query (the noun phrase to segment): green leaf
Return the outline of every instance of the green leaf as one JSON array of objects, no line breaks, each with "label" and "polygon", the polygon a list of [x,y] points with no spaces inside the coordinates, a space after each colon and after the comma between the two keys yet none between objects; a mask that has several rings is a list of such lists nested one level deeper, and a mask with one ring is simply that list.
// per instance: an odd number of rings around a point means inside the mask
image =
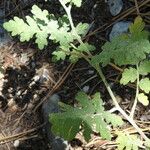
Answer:
[{"label": "green leaf", "polygon": [[[97,54],[97,55],[92,56],[90,63],[92,67],[93,66],[95,69],[97,65],[98,67],[99,65],[102,61],[101,60],[101,56]],[[110,62],[109,60],[108,62]]]},{"label": "green leaf", "polygon": [[119,36],[112,40],[110,43],[108,42],[102,47],[103,51],[99,54],[99,59],[101,63],[102,61],[103,66],[104,66],[111,62],[111,59],[114,60],[114,63],[120,66],[123,65],[132,64],[130,65],[135,65],[141,61],[142,60],[146,58],[146,54],[150,53],[150,44],[148,40],[146,39],[142,39],[138,41],[132,41],[132,39],[125,39],[125,37],[121,36]]},{"label": "green leaf", "polygon": [[148,97],[143,93],[140,93],[138,96],[138,101],[144,105],[145,106],[147,106],[149,103]]},{"label": "green leaf", "polygon": [[149,33],[147,31],[143,31],[145,26],[145,24],[140,16],[136,17],[136,18],[133,24],[131,24],[131,27],[130,25],[129,30],[131,34],[131,38],[134,40],[144,39],[142,38],[148,39]]},{"label": "green leaf", "polygon": [[141,79],[139,85],[139,86],[144,92],[149,93],[150,91],[150,82],[149,78],[143,78],[145,79]]},{"label": "green leaf", "polygon": [[52,54],[55,56],[57,57],[55,57],[57,61],[60,60],[65,60],[66,56],[70,54],[70,46],[68,45],[62,46],[64,45],[57,47],[57,48]]},{"label": "green leaf", "polygon": [[[79,129],[81,122],[81,120],[78,120],[78,121],[74,119],[71,117],[66,117],[61,119],[60,117],[58,121],[58,119],[55,119],[54,115],[52,115],[50,120],[53,124],[57,124],[58,125],[59,123],[59,129],[58,126],[52,126],[52,131],[55,132],[56,135],[61,135],[59,136],[63,135],[63,138],[66,139],[73,139],[79,131],[81,129]],[[70,124],[68,123],[66,124],[65,122],[66,120],[66,122],[70,122]],[[72,115],[74,114],[69,114]],[[60,124],[61,121],[61,126]],[[62,117],[64,117],[63,115]],[[64,122],[64,118],[65,120]],[[67,134],[66,132],[67,130]]]},{"label": "green leaf", "polygon": [[76,5],[78,7],[80,7],[82,2],[82,0],[72,0],[71,2],[75,3],[73,4]]},{"label": "green leaf", "polygon": [[[105,112],[104,117],[105,118],[107,118],[106,121],[109,125],[110,122],[113,126],[114,127],[121,126],[123,123],[121,117],[114,114],[109,115],[111,114],[109,112]],[[115,118],[115,119],[114,120],[114,118]]]},{"label": "green leaf", "polygon": [[[79,131],[80,127],[82,127],[83,135],[84,135],[86,140],[88,141],[93,130],[101,134],[102,138],[110,140],[111,138],[110,129],[106,126],[108,126],[108,123],[112,123],[113,126],[122,125],[123,123],[122,119],[120,117],[110,113],[104,110],[104,108],[102,104],[103,103],[100,97],[100,93],[97,93],[91,98],[84,93],[83,92],[79,92],[76,97],[76,98],[78,102],[79,106],[74,108],[68,105],[62,103],[61,105],[62,113],[56,113],[51,115],[50,117],[50,121],[52,124],[52,129],[53,133],[67,140],[72,140],[76,135]],[[115,117],[115,120],[111,119]],[[61,128],[60,125],[60,121],[61,123]]]},{"label": "green leaf", "polygon": [[150,61],[148,60],[144,60],[144,61],[140,63],[139,69],[139,73],[142,75],[148,75],[146,74],[150,73]]},{"label": "green leaf", "polygon": [[43,49],[45,45],[46,47],[47,43],[48,45],[47,36],[48,38],[47,31],[40,31],[36,33],[36,39],[35,43],[37,43],[39,48],[39,49]]},{"label": "green leaf", "polygon": [[46,23],[48,23],[48,16],[49,14],[47,10],[43,10],[43,12],[37,5],[33,5],[32,8],[32,10],[31,11],[34,16],[33,15],[34,19],[38,19],[42,20]]},{"label": "green leaf", "polygon": [[87,31],[88,33],[89,24],[85,23],[79,23],[76,27],[76,32],[80,35],[86,35]]},{"label": "green leaf", "polygon": [[137,70],[134,68],[130,67],[129,69],[125,69],[122,74],[122,79],[121,77],[120,83],[124,85],[128,84],[130,82],[134,82],[137,78]]},{"label": "green leaf", "polygon": [[87,43],[82,43],[84,44],[80,44],[77,49],[78,51],[83,52],[87,52],[95,50],[95,46],[91,45]]},{"label": "green leaf", "polygon": [[14,17],[14,20],[11,20],[3,24],[3,27],[8,31],[12,32],[12,36],[19,35],[23,32],[25,32],[27,30],[28,26],[29,25],[25,24],[23,20],[17,17]]},{"label": "green leaf", "polygon": [[118,146],[117,149],[120,150],[138,150],[138,147],[142,146],[143,142],[136,136],[138,135],[131,135],[121,132],[120,133],[119,131],[118,136],[116,140],[117,144],[118,142]]},{"label": "green leaf", "polygon": [[[79,55],[81,54],[75,50],[74,49],[71,53],[70,58],[69,56],[69,60],[73,63],[76,63],[82,56],[83,55]],[[76,54],[77,55],[74,54],[75,52]]]},{"label": "green leaf", "polygon": [[3,25],[5,29],[11,32],[12,32],[12,36],[20,35],[20,40],[21,42],[28,41],[35,35],[36,38],[35,43],[37,43],[39,48],[39,49],[43,49],[45,45],[49,44],[48,43],[47,39],[48,35],[48,32],[47,27],[43,26],[45,25],[43,24],[36,19],[39,19],[44,20],[46,24],[47,21],[48,23],[48,17],[47,19],[48,11],[44,10],[43,12],[38,6],[34,5],[32,8],[31,12],[33,13],[33,18],[29,16],[26,16],[26,22],[21,19],[17,17],[14,17],[14,19],[7,22]]},{"label": "green leaf", "polygon": [[66,56],[66,53],[62,51],[55,51],[54,50],[53,55],[57,56],[56,57],[57,62],[59,60],[65,60]]},{"label": "green leaf", "polygon": [[145,24],[140,16],[139,16],[135,18],[134,23],[131,24],[129,28],[130,32],[130,33],[135,34],[139,32],[143,31],[143,30],[145,26]]},{"label": "green leaf", "polygon": [[73,3],[75,6],[80,7],[82,2],[82,0],[62,0],[66,3],[65,4],[69,3]]},{"label": "green leaf", "polygon": [[60,23],[56,20],[54,15],[51,15],[45,10],[42,11],[38,6],[34,5],[31,11],[33,15],[33,17],[27,16],[25,21],[17,17],[14,17],[14,19],[9,21],[9,22],[4,23],[4,28],[9,31],[12,32],[12,36],[20,35],[20,41],[25,42],[23,41],[28,41],[35,36],[36,40],[35,39],[35,43],[37,43],[39,48],[42,49],[48,44],[47,38],[48,38],[56,42],[59,42],[61,46],[62,45],[66,46],[67,45],[74,40],[74,37],[70,31],[69,25],[67,25],[65,21],[63,24],[62,20],[58,19],[60,20]]},{"label": "green leaf", "polygon": [[[120,65],[118,66],[125,65],[129,65],[127,64],[135,65],[146,58],[147,54],[149,54],[150,52],[150,43],[148,39],[148,33],[144,31],[143,30],[143,25],[144,23],[139,21],[135,21],[130,28],[130,33],[123,34],[119,36],[114,38],[111,42],[106,42],[102,47],[103,51],[96,57],[99,57],[99,63],[102,63],[103,66],[107,65],[109,63],[113,60],[115,64]],[[136,32],[137,34],[134,33]]]},{"label": "green leaf", "polygon": [[84,107],[88,107],[89,105],[89,103],[87,103],[87,99],[89,99],[88,95],[86,93],[82,92],[78,92],[76,96],[76,100],[78,100],[79,101],[81,106]]},{"label": "green leaf", "polygon": [[64,46],[67,45],[71,42],[73,42],[74,38],[71,32],[68,32],[69,28],[68,27],[64,28],[66,27],[60,27],[62,28],[52,30],[51,33],[50,39],[53,40],[57,40],[55,41],[61,43],[59,44]]}]

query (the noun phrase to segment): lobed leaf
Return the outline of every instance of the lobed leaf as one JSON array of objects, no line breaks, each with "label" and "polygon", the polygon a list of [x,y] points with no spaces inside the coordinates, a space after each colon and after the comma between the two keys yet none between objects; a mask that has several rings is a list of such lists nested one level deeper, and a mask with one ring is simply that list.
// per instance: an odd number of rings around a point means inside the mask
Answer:
[{"label": "lobed leaf", "polygon": [[144,105],[145,106],[147,106],[149,103],[148,97],[143,93],[140,93],[138,96],[138,101]]},{"label": "lobed leaf", "polygon": [[149,93],[150,91],[150,82],[149,78],[143,78],[145,79],[141,79],[139,83],[139,87],[146,93]]},{"label": "lobed leaf", "polygon": [[28,31],[26,30],[30,27],[23,21],[24,20],[17,17],[14,17],[14,19],[7,22],[3,24],[3,27],[8,31],[12,32],[12,36],[19,35],[23,32]]},{"label": "lobed leaf", "polygon": [[63,1],[67,4],[68,3],[73,3],[75,6],[80,7],[82,2],[82,0],[65,0]]},{"label": "lobed leaf", "polygon": [[118,136],[116,140],[116,141],[118,144],[117,149],[120,150],[138,150],[138,147],[142,146],[143,142],[136,136],[138,135],[131,135],[121,132],[120,133],[119,131]]},{"label": "lobed leaf", "polygon": [[102,47],[103,51],[99,54],[99,63],[100,61],[103,65],[104,66],[111,62],[111,60],[114,60],[114,63],[120,66],[123,65],[132,64],[130,65],[135,65],[141,61],[146,58],[146,54],[150,53],[150,44],[148,40],[146,39],[142,39],[138,41],[131,41],[133,40],[129,38],[127,39],[122,35],[117,37],[110,42],[108,42]]},{"label": "lobed leaf", "polygon": [[39,49],[43,49],[45,45],[46,46],[48,43],[47,38],[48,36],[47,31],[43,30],[44,31],[40,31],[36,33],[36,39],[35,43],[37,43],[39,48]]},{"label": "lobed leaf", "polygon": [[148,75],[146,74],[150,73],[150,61],[149,60],[145,60],[141,62],[139,68],[139,73],[142,75]]},{"label": "lobed leaf", "polygon": [[36,19],[40,19],[46,21],[44,22],[48,22],[48,17],[47,19],[48,12],[46,10],[42,11],[38,6],[34,5],[33,6],[31,12],[33,13],[33,17],[27,16],[26,17],[26,22],[23,20],[17,17],[14,17],[14,19],[7,22],[3,24],[4,28],[8,31],[11,32],[12,36],[20,35],[20,40],[21,42],[28,41],[35,35],[36,38],[35,43],[37,43],[39,48],[39,49],[43,49],[48,43],[47,38],[48,36],[47,27],[43,26],[45,25],[41,23]]},{"label": "lobed leaf", "polygon": [[135,34],[136,34],[143,31],[143,30],[145,26],[145,24],[140,16],[139,16],[135,18],[134,23],[131,24],[129,28],[130,32],[130,33]]},{"label": "lobed leaf", "polygon": [[[99,93],[96,93],[93,97],[93,98],[88,97],[85,93],[81,92],[79,92],[76,97],[77,100],[79,104],[79,107],[74,108],[65,104],[61,104],[62,113],[52,114],[50,117],[50,121],[52,124],[52,131],[57,135],[67,140],[72,140],[79,131],[80,127],[82,127],[83,131],[83,136],[84,134],[86,140],[89,140],[91,135],[92,131],[95,131],[101,134],[102,138],[110,140],[111,138],[111,134],[109,129],[108,126],[109,123],[112,123],[113,126],[122,125],[123,123],[122,119],[120,117],[110,113],[104,110],[104,107],[103,107],[101,98]],[[61,122],[61,128],[60,126],[58,122]],[[115,117],[117,119],[111,119]]]},{"label": "lobed leaf", "polygon": [[48,21],[48,16],[49,14],[47,10],[43,10],[43,11],[36,5],[34,5],[33,4],[32,9],[31,11],[35,20],[38,19],[42,20],[46,23],[48,23],[49,19]]},{"label": "lobed leaf", "polygon": [[79,23],[76,27],[76,32],[80,35],[84,35],[88,32],[89,24],[85,23]]},{"label": "lobed leaf", "polygon": [[134,65],[135,65],[146,58],[147,54],[149,54],[150,52],[150,43],[148,39],[148,32],[144,31],[143,32],[144,26],[144,24],[142,20],[138,17],[139,18],[136,18],[134,23],[130,26],[130,33],[119,35],[121,36],[116,37],[110,42],[106,42],[102,47],[103,51],[98,55],[96,56],[98,61],[97,63],[102,63],[103,66],[107,65],[109,63],[113,60],[115,64],[120,65],[118,66],[125,65],[129,65],[127,64]]},{"label": "lobed leaf", "polygon": [[130,67],[129,69],[127,68],[123,71],[121,80],[120,81],[121,84],[125,85],[129,83],[130,82],[134,82],[137,78],[137,70],[134,68]]},{"label": "lobed leaf", "polygon": [[87,43],[82,43],[84,44],[80,44],[77,49],[78,51],[83,52],[87,52],[95,50],[95,46],[91,45]]}]

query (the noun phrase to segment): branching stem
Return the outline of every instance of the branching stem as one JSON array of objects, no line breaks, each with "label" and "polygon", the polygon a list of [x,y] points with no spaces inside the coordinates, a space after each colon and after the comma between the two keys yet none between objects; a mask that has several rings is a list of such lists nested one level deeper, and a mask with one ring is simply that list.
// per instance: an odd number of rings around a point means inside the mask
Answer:
[{"label": "branching stem", "polygon": [[70,5],[67,7],[63,0],[59,0],[59,1],[63,7],[68,17],[72,31],[74,35],[77,39],[80,44],[83,44],[83,42],[81,38],[76,31],[72,18],[71,13],[71,5]]},{"label": "branching stem", "polygon": [[130,123],[137,131],[142,137],[143,138],[146,140],[148,140],[148,138],[144,133],[137,125],[133,119],[134,118],[132,118],[126,114],[126,113],[119,105],[116,98],[113,93],[107,81],[106,80],[106,79],[99,65],[98,64],[95,68],[97,71],[102,80],[106,87],[108,92],[109,92],[110,95],[112,99],[117,110],[127,119]]}]

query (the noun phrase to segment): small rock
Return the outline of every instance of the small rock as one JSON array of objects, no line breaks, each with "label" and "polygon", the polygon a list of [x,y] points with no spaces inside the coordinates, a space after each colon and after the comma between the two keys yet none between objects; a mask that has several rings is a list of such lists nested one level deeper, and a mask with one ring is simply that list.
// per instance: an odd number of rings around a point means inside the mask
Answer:
[{"label": "small rock", "polygon": [[15,94],[18,96],[20,96],[21,95],[21,91],[20,90]]},{"label": "small rock", "polygon": [[28,109],[33,109],[34,105],[30,102],[28,105]]},{"label": "small rock", "polygon": [[36,95],[35,93],[33,96],[34,99],[37,99],[38,97],[37,93]]},{"label": "small rock", "polygon": [[31,63],[31,67],[34,69],[36,66],[36,64],[33,60]]},{"label": "small rock", "polygon": [[27,53],[23,53],[22,55],[21,53],[20,61],[21,63],[26,64],[29,60],[28,55],[27,57]]},{"label": "small rock", "polygon": [[94,70],[88,70],[88,74],[90,75],[94,74]]},{"label": "small rock", "polygon": [[34,81],[35,82],[36,82],[40,80],[40,78],[37,74],[36,77],[35,75],[33,79]]},{"label": "small rock", "polygon": [[40,83],[43,83],[49,79],[49,71],[47,69],[43,69],[43,71],[40,77]]},{"label": "small rock", "polygon": [[88,93],[90,88],[89,86],[84,86],[82,90],[86,93]]},{"label": "small rock", "polygon": [[123,33],[126,33],[127,32],[129,27],[132,22],[128,21],[119,21],[121,22],[117,22],[117,23],[113,25],[112,29],[109,35],[109,39],[110,41],[115,37]]},{"label": "small rock", "polygon": [[52,113],[56,113],[60,111],[58,103],[60,100],[60,99],[59,95],[55,94],[51,96],[47,101],[43,103],[42,108],[43,116],[44,120],[46,123],[45,129],[49,140],[52,147],[52,150],[69,150],[69,146],[70,147],[67,141],[66,141],[59,137],[54,136],[51,131],[51,125],[49,121],[49,115]]},{"label": "small rock", "polygon": [[19,147],[20,143],[20,141],[19,140],[15,140],[13,144],[15,148]]},{"label": "small rock", "polygon": [[123,1],[121,0],[108,0],[108,6],[109,4],[110,13],[113,15],[111,16],[115,16],[118,15],[121,11],[123,7]]}]

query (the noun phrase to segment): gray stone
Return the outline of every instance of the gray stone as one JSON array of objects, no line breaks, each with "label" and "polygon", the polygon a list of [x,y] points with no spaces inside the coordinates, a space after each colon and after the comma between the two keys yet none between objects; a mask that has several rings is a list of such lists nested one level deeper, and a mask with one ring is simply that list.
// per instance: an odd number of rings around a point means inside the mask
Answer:
[{"label": "gray stone", "polygon": [[88,93],[90,88],[88,85],[86,86],[84,86],[82,90],[86,93]]},{"label": "gray stone", "polygon": [[20,141],[19,140],[15,140],[13,144],[15,148],[16,146],[16,148],[19,147],[20,143]]},{"label": "gray stone", "polygon": [[108,6],[109,4],[110,13],[113,15],[111,16],[115,16],[118,15],[121,11],[123,7],[123,1],[121,0],[108,0]]},{"label": "gray stone", "polygon": [[112,29],[109,35],[109,39],[110,41],[115,37],[123,33],[126,33],[127,32],[129,27],[132,22],[128,21],[119,21],[121,22],[117,22],[117,23],[113,25]]},{"label": "gray stone", "polygon": [[[43,103],[42,108],[43,116],[44,120],[46,123],[45,131],[46,131],[48,139],[49,139],[51,147],[52,147],[52,150],[69,150],[69,146],[70,147],[68,143],[68,142],[61,138],[57,136],[54,136],[52,132],[51,131],[51,125],[49,121],[49,116],[51,113],[55,113],[60,112],[59,106],[58,103],[60,101],[60,97],[56,94],[55,94],[51,96],[47,101]],[[61,126],[61,121],[60,124]]]}]

